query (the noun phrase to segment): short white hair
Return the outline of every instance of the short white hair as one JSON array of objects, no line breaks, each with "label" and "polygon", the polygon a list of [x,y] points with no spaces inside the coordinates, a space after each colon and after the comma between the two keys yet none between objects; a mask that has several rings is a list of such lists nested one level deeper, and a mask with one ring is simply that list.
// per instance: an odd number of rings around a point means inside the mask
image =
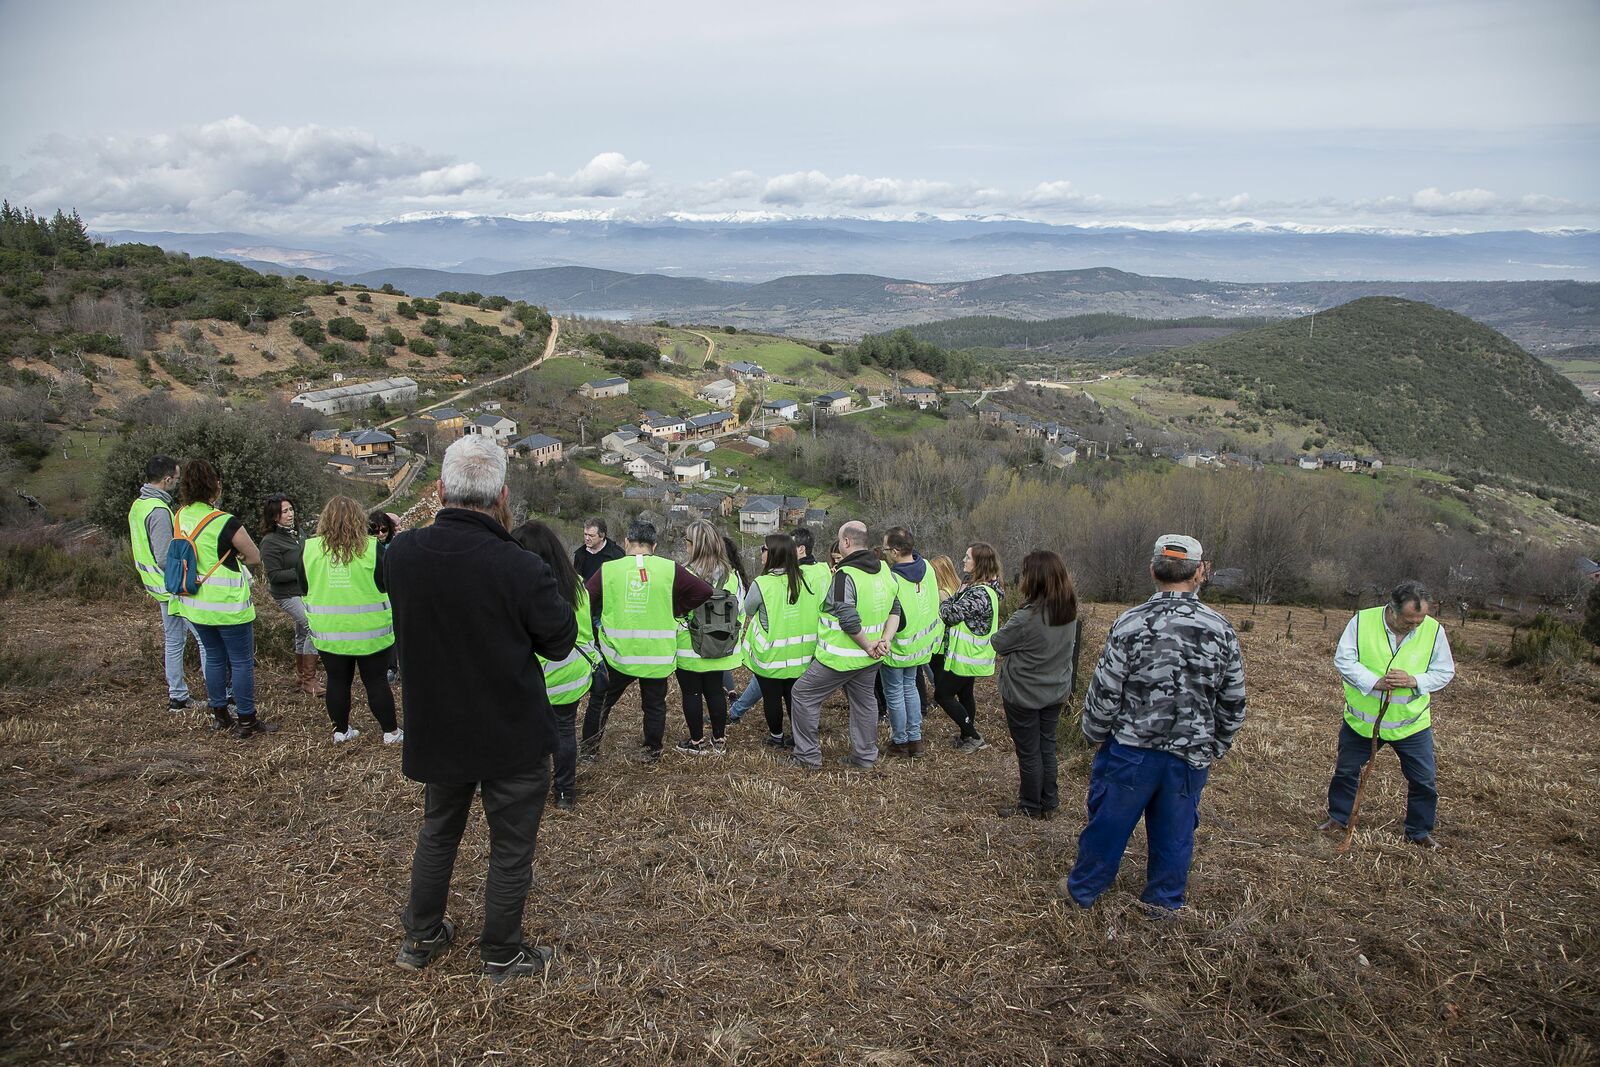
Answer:
[{"label": "short white hair", "polygon": [[505,482],[507,459],[505,451],[495,442],[483,435],[469,433],[448,447],[443,458],[440,477],[442,502],[447,505],[483,509],[492,508],[498,501]]}]

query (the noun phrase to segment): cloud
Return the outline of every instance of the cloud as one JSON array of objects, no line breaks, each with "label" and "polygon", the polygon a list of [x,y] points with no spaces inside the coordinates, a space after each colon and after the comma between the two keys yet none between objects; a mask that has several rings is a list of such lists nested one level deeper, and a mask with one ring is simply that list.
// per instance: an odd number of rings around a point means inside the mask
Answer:
[{"label": "cloud", "polygon": [[833,178],[818,170],[788,172],[766,180],[760,195],[761,203],[796,207],[819,206],[865,210],[898,207],[957,209],[981,207],[998,199],[1001,195],[995,190],[982,188],[974,184],[958,184],[940,181],[886,177],[871,178],[854,174]]},{"label": "cloud", "polygon": [[1484,213],[1498,206],[1501,200],[1491,191],[1479,188],[1466,189],[1448,193],[1441,192],[1438,188],[1431,187],[1415,192],[1411,198],[1411,207],[1417,211],[1432,214]]},{"label": "cloud", "polygon": [[648,187],[651,176],[651,167],[643,162],[630,160],[621,152],[604,152],[594,156],[587,164],[565,177],[552,173],[511,182],[505,187],[508,195],[533,194],[601,198],[613,198],[639,194]]}]

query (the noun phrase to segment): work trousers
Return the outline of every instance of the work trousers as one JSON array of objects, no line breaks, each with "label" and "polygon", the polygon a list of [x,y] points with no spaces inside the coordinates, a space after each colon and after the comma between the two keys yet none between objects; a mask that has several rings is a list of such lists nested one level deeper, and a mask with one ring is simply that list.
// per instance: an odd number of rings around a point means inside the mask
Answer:
[{"label": "work trousers", "polygon": [[319,653],[311,637],[306,607],[301,596],[274,598],[275,603],[290,617],[294,624],[294,650],[297,655],[310,655]]},{"label": "work trousers", "polygon": [[[1387,745],[1394,749],[1408,784],[1406,813],[1404,824],[1406,836],[1414,840],[1430,835],[1434,829],[1438,799],[1435,752],[1431,726],[1399,740],[1379,740],[1379,747]],[[1336,767],[1329,786],[1328,815],[1342,824],[1348,824],[1361,771],[1371,756],[1371,739],[1360,735],[1346,722],[1342,722],[1339,733]]]},{"label": "work trousers", "polygon": [[878,667],[878,663],[851,671],[837,671],[814,659],[795,683],[790,694],[791,731],[794,742],[794,758],[814,769],[821,768],[820,713],[823,700],[841,688],[845,690],[849,705],[849,727],[852,755],[865,762],[875,763],[878,757],[876,704],[874,690]]},{"label": "work trousers", "polygon": [[935,655],[932,662],[935,685],[935,700],[958,727],[962,740],[979,736],[975,726],[976,708],[974,691],[975,677],[952,674],[944,668],[944,656]]},{"label": "work trousers", "polygon": [[583,746],[586,751],[596,752],[611,711],[631,684],[637,681],[639,685],[643,719],[643,745],[650,750],[659,751],[663,743],[667,710],[668,678],[642,678],[622,672],[614,665],[609,665],[606,693],[598,714],[592,701],[585,715],[583,730]]},{"label": "work trousers", "polygon": [[325,702],[328,714],[336,732],[345,732],[349,727],[354,675],[359,672],[366,694],[369,710],[385,732],[393,732],[398,728],[395,702],[387,678],[388,648],[358,657],[324,651],[319,653],[327,675]]},{"label": "work trousers", "polygon": [[1059,806],[1057,752],[1057,729],[1062,709],[1061,704],[1039,709],[1029,708],[1007,701],[1002,701],[1018,762],[1019,777],[1018,806],[1029,814],[1038,815],[1055,810]]},{"label": "work trousers", "polygon": [[475,793],[479,792],[489,832],[490,848],[485,889],[484,924],[479,947],[483,961],[502,964],[515,958],[523,942],[522,919],[530,886],[537,833],[551,782],[550,763],[545,759],[537,770],[518,776],[466,784],[426,784],[424,799],[424,819],[414,852],[409,902],[403,920],[408,936],[424,941],[436,935],[442,923],[456,854]]},{"label": "work trousers", "polygon": [[204,675],[207,660],[205,647],[192,626],[187,620],[170,612],[166,601],[158,601],[164,634],[164,671],[170,699],[187,700],[191,697],[184,670],[184,655],[188,637],[193,634],[198,648],[201,667]]},{"label": "work trousers", "polygon": [[253,679],[254,663],[254,622],[236,624],[216,625],[192,623],[203,650],[202,656],[209,706],[219,710],[226,707],[226,694],[231,692],[235,700],[237,717],[242,720],[252,720],[256,713]]},{"label": "work trousers", "polygon": [[772,678],[756,675],[752,679],[758,686],[769,733],[775,736],[782,736],[785,712],[789,711],[792,719],[792,694],[797,678]]},{"label": "work trousers", "polygon": [[1148,850],[1146,885],[1140,899],[1147,904],[1173,910],[1183,907],[1198,818],[1198,806],[1209,768],[1195,768],[1171,753],[1123,745],[1108,739],[1093,758],[1087,800],[1088,822],[1079,836],[1077,858],[1068,879],[1069,894],[1081,907],[1088,908],[1113,884],[1129,837],[1142,816],[1145,822]]},{"label": "work trousers", "polygon": [[704,718],[708,711],[711,721],[713,739],[724,739],[727,722],[727,691],[724,687],[724,671],[701,672],[678,668],[675,673],[679,685],[685,722],[692,740],[698,742],[704,739]]}]

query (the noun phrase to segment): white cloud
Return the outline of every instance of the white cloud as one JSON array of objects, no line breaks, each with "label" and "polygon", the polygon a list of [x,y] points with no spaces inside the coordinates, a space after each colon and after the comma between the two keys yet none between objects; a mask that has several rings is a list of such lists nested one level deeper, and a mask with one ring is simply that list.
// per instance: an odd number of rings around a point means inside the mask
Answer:
[{"label": "white cloud", "polygon": [[769,179],[764,184],[760,198],[763,203],[799,207],[811,206],[869,210],[895,207],[954,210],[985,206],[1001,196],[997,191],[972,184],[958,184],[942,181],[885,177],[869,178],[855,173],[833,178],[818,170],[788,172]]},{"label": "white cloud", "polygon": [[1443,194],[1438,188],[1431,187],[1415,192],[1411,199],[1411,206],[1417,211],[1435,214],[1484,213],[1496,207],[1501,199],[1491,191],[1479,188],[1465,189]]},{"label": "white cloud", "polygon": [[630,160],[621,152],[604,152],[594,156],[587,164],[565,177],[551,173],[508,183],[507,192],[513,195],[524,193],[563,196],[613,198],[639,194],[650,183],[651,169],[645,162]]}]

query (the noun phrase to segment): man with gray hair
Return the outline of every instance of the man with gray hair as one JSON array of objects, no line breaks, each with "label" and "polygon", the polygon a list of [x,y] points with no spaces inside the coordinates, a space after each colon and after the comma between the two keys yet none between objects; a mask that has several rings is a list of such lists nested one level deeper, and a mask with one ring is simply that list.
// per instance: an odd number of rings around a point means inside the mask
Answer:
[{"label": "man with gray hair", "polygon": [[419,970],[450,946],[456,929],[444,915],[453,865],[474,795],[481,793],[490,846],[481,942],[482,973],[496,982],[545,972],[554,950],[525,941],[522,926],[538,829],[551,781],[556,726],[537,656],[559,660],[572,650],[577,630],[572,606],[561,597],[549,566],[536,554],[525,551],[493,516],[507,505],[505,452],[489,438],[470,434],[445,450],[438,487],[442,508],[432,525],[393,540],[385,556],[385,577],[399,650],[405,714],[403,773],[424,785],[424,820],[416,841],[404,940],[395,961],[403,968]]},{"label": "man with gray hair", "polygon": [[791,697],[791,726],[794,745],[791,762],[807,770],[821,769],[820,710],[824,699],[841,688],[847,690],[852,754],[841,761],[847,766],[860,769],[873,768],[878,758],[875,686],[879,664],[904,618],[892,573],[869,548],[866,525],[852,520],[839,527],[838,540],[842,557],[822,604],[815,657],[793,687]]},{"label": "man with gray hair", "polygon": [[1405,581],[1392,590],[1388,603],[1359,611],[1347,625],[1336,648],[1333,661],[1344,682],[1344,715],[1338,737],[1336,766],[1328,791],[1328,818],[1318,829],[1327,832],[1344,832],[1349,822],[1362,769],[1383,743],[1394,748],[1409,786],[1404,829],[1409,842],[1428,851],[1440,848],[1432,835],[1437,809],[1436,765],[1430,714],[1431,696],[1454,678],[1455,666],[1445,630],[1429,612],[1432,598],[1419,581]]},{"label": "man with gray hair", "polygon": [[1088,822],[1079,837],[1076,863],[1058,890],[1088,909],[1113,883],[1129,838],[1141,818],[1145,821],[1148,855],[1143,903],[1161,914],[1184,906],[1200,800],[1212,763],[1229,751],[1246,712],[1243,665],[1238,636],[1223,616],[1202,604],[1197,596],[1210,571],[1200,541],[1187,535],[1167,534],[1157,539],[1149,572],[1158,590],[1150,599],[1124,613],[1112,626],[1083,705],[1082,730],[1088,743],[1099,747],[1092,761],[1087,800]]}]

